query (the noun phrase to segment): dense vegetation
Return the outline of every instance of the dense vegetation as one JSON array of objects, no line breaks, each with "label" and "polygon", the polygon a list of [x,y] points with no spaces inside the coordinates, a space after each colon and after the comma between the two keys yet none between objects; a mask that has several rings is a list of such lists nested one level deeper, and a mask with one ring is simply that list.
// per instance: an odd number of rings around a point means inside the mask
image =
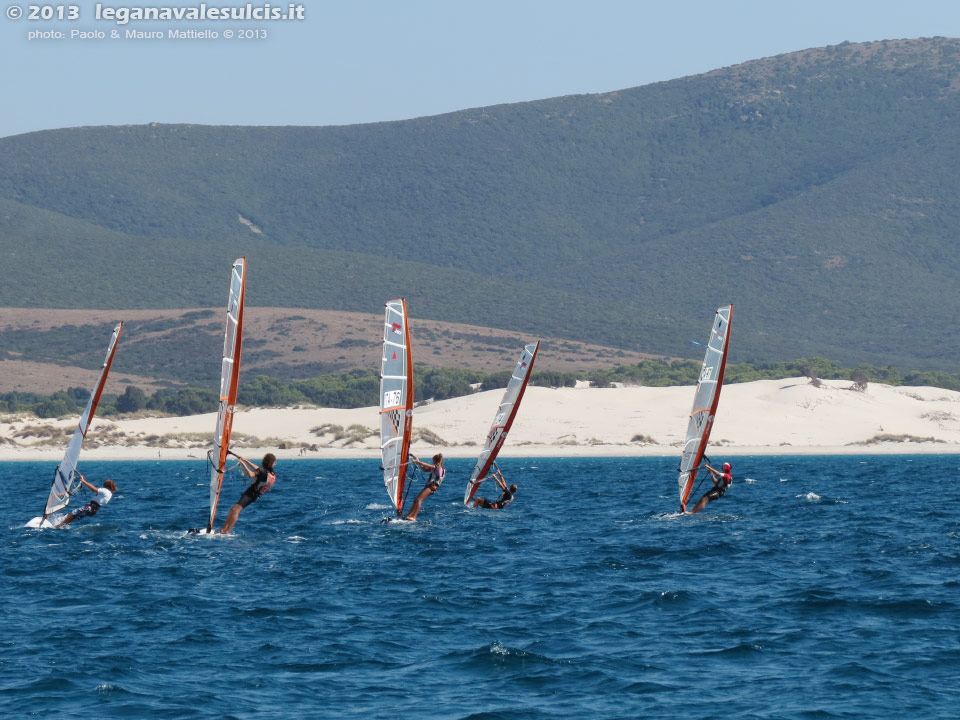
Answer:
[{"label": "dense vegetation", "polygon": [[[727,366],[724,379],[725,384],[749,382],[766,379],[780,379],[794,377],[807,377],[813,380],[850,380],[854,382],[861,378],[866,382],[876,382],[896,386],[928,386],[960,391],[960,374],[934,371],[911,371],[903,374],[893,366],[879,367],[864,363],[854,368],[845,368],[833,361],[823,358],[811,358],[779,363],[732,363]],[[594,387],[608,387],[616,383],[628,385],[652,386],[695,385],[698,379],[702,364],[698,361],[686,360],[669,362],[655,360],[629,366],[621,366],[611,370],[590,372],[587,377]]]},{"label": "dense vegetation", "polygon": [[[358,369],[304,380],[282,381],[264,375],[244,380],[238,398],[239,405],[263,407],[285,407],[305,405],[340,408],[372,407],[378,404],[379,377],[373,370]],[[960,374],[928,371],[902,373],[894,367],[863,365],[850,369],[822,357],[770,364],[737,363],[727,365],[725,383],[735,383],[803,376],[815,382],[819,379],[843,379],[858,383],[879,382],[892,385],[931,386],[960,391]],[[549,387],[574,387],[578,380],[590,382],[593,387],[611,387],[614,383],[649,386],[695,385],[698,379],[702,363],[688,360],[667,361],[651,360],[637,364],[583,374],[533,371],[530,384]],[[175,415],[187,415],[217,411],[218,400],[216,392],[199,388],[163,389],[149,396],[136,386],[128,386],[121,395],[103,395],[98,413],[105,416],[145,411]],[[441,400],[506,387],[512,372],[485,373],[454,368],[424,368],[416,370],[416,401]],[[29,393],[0,393],[0,413],[32,413],[40,417],[62,417],[80,413],[87,401],[90,392],[80,387],[48,396]]]},{"label": "dense vegetation", "polygon": [[819,354],[842,362],[952,370],[959,327],[956,238],[960,215],[955,193],[960,177],[960,40],[936,39],[843,45],[773,57],[702,75],[601,95],[573,96],[390,123],[330,128],[159,126],[80,128],[0,139],[0,255],[8,271],[0,288],[0,305],[128,308],[219,306],[225,267],[238,254],[250,257],[251,304],[375,311],[386,297],[405,296],[421,317],[477,324],[676,356],[722,303],[735,303],[733,359],[763,363]]}]

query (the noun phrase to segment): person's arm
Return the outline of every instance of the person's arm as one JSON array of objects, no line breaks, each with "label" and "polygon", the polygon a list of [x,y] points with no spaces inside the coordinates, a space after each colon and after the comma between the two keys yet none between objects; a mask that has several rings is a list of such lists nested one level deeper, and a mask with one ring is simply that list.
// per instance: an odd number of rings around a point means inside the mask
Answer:
[{"label": "person's arm", "polygon": [[248,478],[252,478],[255,477],[258,467],[246,459],[230,451],[236,457]]},{"label": "person's arm", "polygon": [[82,483],[93,492],[97,493],[99,489],[87,481],[82,473],[79,473],[79,476]]},{"label": "person's arm", "polygon": [[495,471],[494,478],[497,483],[503,491],[507,491],[507,486],[501,474]]}]

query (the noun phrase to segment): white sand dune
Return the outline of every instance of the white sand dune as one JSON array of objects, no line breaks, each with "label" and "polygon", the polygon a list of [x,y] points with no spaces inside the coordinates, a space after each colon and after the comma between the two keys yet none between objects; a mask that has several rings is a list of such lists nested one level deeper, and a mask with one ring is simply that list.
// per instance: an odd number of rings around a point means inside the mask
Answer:
[{"label": "white sand dune", "polygon": [[[759,381],[725,386],[710,445],[713,455],[880,453],[960,453],[960,392],[923,387],[895,387],[871,383],[863,393],[850,389],[850,381],[826,381],[817,389],[804,378]],[[627,387],[606,389],[529,387],[502,456],[679,455],[693,396],[693,387]],[[295,408],[238,410],[234,423],[237,452],[254,458],[268,450],[283,458],[329,458],[378,457],[379,453],[379,418],[377,408],[347,409]],[[180,459],[205,456],[215,424],[215,414],[184,417],[124,419],[97,418],[88,434],[84,459]],[[477,455],[503,394],[498,390],[421,405],[415,409],[414,428],[422,434],[414,439],[413,452],[424,458],[436,452],[465,457]],[[6,418],[0,424],[0,460],[59,460],[77,420],[47,421],[26,417]],[[326,434],[314,430],[327,425]]]}]

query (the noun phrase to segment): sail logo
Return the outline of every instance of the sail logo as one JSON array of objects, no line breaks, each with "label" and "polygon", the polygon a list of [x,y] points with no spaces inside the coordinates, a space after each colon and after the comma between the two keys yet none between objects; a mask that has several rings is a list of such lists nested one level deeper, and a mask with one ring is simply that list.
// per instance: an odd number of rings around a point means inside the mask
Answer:
[{"label": "sail logo", "polygon": [[708,380],[712,377],[713,367],[705,364],[702,368],[699,382],[703,382]]},{"label": "sail logo", "polygon": [[393,333],[398,335],[402,335],[402,325],[399,323],[393,323],[392,326],[392,331]]}]

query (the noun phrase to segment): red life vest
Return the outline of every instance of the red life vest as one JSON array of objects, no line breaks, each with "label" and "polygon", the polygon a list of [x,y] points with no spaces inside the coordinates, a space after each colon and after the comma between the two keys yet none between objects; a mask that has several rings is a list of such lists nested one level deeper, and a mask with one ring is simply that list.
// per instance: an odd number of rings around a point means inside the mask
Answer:
[{"label": "red life vest", "polygon": [[267,472],[267,481],[260,487],[259,492],[260,495],[264,494],[271,489],[276,481],[276,474],[272,471]]}]

